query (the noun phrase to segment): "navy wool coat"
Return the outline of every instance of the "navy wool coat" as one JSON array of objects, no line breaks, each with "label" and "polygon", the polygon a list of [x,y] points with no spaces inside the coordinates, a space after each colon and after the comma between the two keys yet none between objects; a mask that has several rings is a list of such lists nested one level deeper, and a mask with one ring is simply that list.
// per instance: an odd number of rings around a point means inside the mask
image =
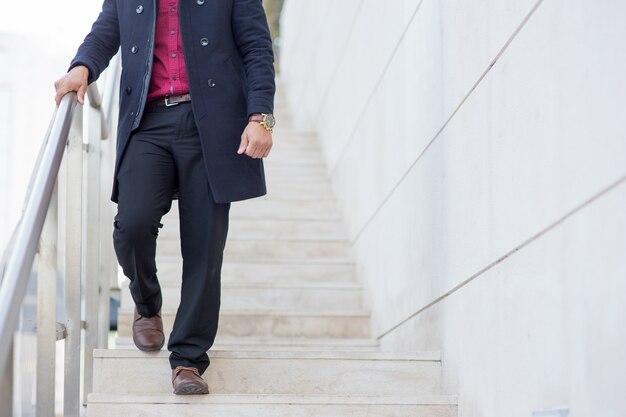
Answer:
[{"label": "navy wool coat", "polygon": [[[215,201],[221,204],[265,195],[266,189],[262,160],[237,154],[242,132],[247,124],[247,117],[253,113],[272,113],[275,89],[274,59],[271,39],[261,0],[179,0],[179,16],[184,55],[192,100],[192,108],[201,139],[205,165]],[[158,9],[157,0],[105,0],[102,10],[71,63],[70,68],[84,64],[89,70],[89,84],[97,79],[121,47],[122,65],[116,163],[112,200],[117,203],[117,172],[133,130],[138,127],[145,107],[152,66],[156,16]]]}]

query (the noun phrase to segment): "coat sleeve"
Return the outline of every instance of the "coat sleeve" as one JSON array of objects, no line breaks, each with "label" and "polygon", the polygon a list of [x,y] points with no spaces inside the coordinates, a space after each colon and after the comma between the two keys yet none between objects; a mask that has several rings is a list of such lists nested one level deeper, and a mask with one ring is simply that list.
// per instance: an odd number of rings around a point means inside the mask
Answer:
[{"label": "coat sleeve", "polygon": [[262,4],[262,0],[233,0],[232,24],[234,39],[239,50],[246,73],[248,85],[248,99],[247,106],[248,115],[255,113],[273,113],[275,86],[274,57],[272,43],[265,13]]},{"label": "coat sleeve", "polygon": [[71,69],[79,65],[85,65],[89,70],[89,77],[88,82],[91,83],[97,80],[119,48],[120,44],[119,26],[116,0],[104,0],[102,10],[92,27],[90,33],[85,37],[69,67]]}]

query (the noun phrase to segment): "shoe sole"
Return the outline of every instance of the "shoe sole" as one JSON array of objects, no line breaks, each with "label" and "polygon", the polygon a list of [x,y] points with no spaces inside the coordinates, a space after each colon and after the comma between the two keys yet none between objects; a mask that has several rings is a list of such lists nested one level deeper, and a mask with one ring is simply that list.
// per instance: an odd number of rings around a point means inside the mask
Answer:
[{"label": "shoe sole", "polygon": [[202,395],[209,394],[208,389],[196,384],[186,384],[174,390],[174,395]]}]

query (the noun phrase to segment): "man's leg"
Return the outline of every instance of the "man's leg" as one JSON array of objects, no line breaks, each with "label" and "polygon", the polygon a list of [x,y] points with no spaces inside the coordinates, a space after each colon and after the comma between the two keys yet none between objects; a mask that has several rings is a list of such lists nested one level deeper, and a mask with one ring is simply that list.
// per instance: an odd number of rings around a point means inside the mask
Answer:
[{"label": "man's leg", "polygon": [[176,172],[174,162],[169,148],[173,129],[168,127],[166,118],[157,113],[146,113],[137,132],[131,137],[117,177],[119,188],[118,212],[115,217],[113,238],[116,254],[125,274],[130,280],[130,292],[135,302],[138,314],[145,317],[153,317],[159,313],[162,301],[155,261],[156,243],[161,217],[170,210],[172,194],[176,181]]},{"label": "man's leg", "polygon": [[190,105],[184,105],[187,111],[181,115],[179,136],[172,145],[174,157],[176,161],[179,187],[179,205],[181,245],[183,260],[183,273],[180,305],[177,312],[172,332],[169,339],[168,348],[171,352],[170,361],[172,369],[181,366],[198,368],[200,375],[207,369],[209,362],[207,351],[212,345],[217,331],[220,302],[221,269],[224,248],[227,235],[230,204],[215,204],[207,176],[199,136]]}]

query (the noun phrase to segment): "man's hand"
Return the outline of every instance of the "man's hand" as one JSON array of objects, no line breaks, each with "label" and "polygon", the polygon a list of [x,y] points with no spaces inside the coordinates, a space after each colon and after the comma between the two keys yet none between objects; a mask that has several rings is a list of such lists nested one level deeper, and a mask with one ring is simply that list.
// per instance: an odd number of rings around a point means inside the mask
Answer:
[{"label": "man's hand", "polygon": [[266,130],[259,122],[250,121],[246,127],[241,137],[241,143],[237,153],[240,154],[245,154],[250,157],[255,158],[263,158],[268,156],[273,144],[271,131]]},{"label": "man's hand", "polygon": [[54,83],[56,91],[55,101],[57,106],[59,105],[63,96],[67,93],[73,91],[77,92],[77,99],[80,104],[84,104],[84,98],[88,85],[89,70],[84,66],[77,66],[73,68],[65,75]]}]

